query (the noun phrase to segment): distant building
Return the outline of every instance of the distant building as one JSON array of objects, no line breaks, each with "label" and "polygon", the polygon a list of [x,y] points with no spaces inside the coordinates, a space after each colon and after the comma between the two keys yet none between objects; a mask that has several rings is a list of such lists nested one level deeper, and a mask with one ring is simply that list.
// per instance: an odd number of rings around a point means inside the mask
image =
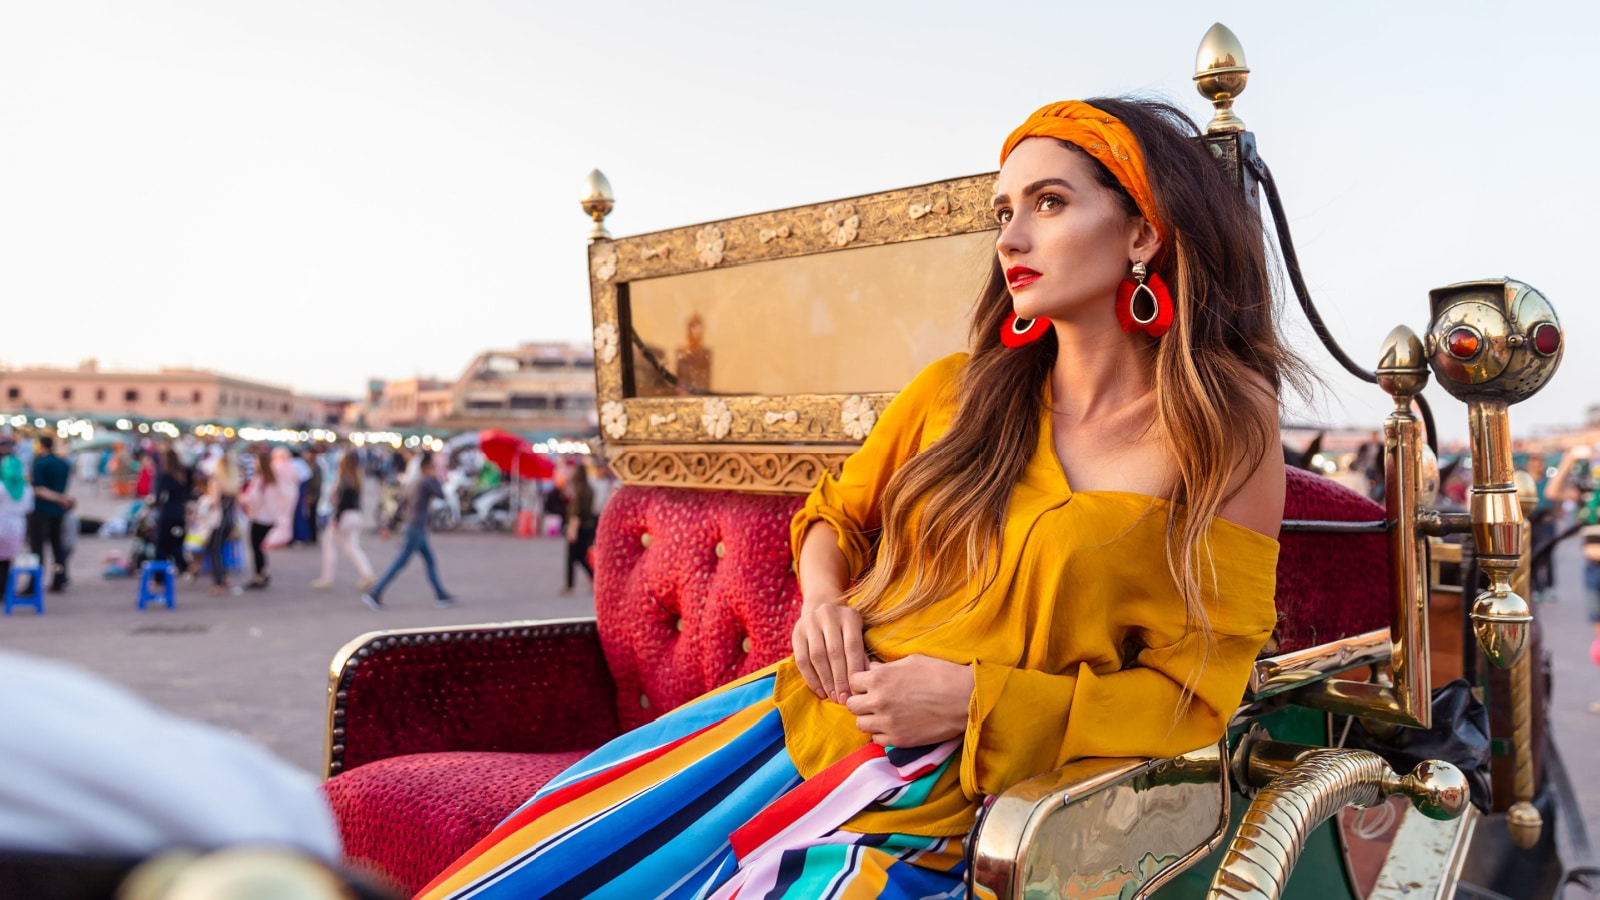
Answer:
[{"label": "distant building", "polygon": [[377,393],[369,402],[369,409],[364,425],[374,429],[407,429],[429,425],[448,415],[450,402],[450,386],[448,382],[425,378],[407,379],[375,382]]},{"label": "distant building", "polygon": [[286,387],[271,385],[208,371],[184,369],[163,369],[152,372],[128,371],[102,371],[92,359],[74,369],[34,368],[0,369],[0,410],[12,413],[34,413],[56,415],[113,415],[152,420],[179,420],[196,423],[243,422],[288,425],[325,423],[329,414],[328,401],[296,396]]},{"label": "distant building", "polygon": [[596,430],[594,353],[591,346],[546,342],[524,344],[513,349],[485,351],[477,356],[454,383],[422,378],[370,383],[365,425],[374,429],[431,428],[443,432],[492,428],[522,432],[540,432],[567,435],[588,435]]}]

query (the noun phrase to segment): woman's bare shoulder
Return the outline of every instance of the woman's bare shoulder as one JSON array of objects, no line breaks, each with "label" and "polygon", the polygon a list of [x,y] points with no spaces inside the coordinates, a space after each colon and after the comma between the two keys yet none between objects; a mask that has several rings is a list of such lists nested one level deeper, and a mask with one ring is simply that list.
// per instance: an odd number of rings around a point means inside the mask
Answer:
[{"label": "woman's bare shoulder", "polygon": [[[1285,465],[1282,454],[1270,446],[1265,448],[1259,459],[1244,458],[1231,478],[1223,503],[1218,512],[1219,517],[1276,539],[1281,529],[1286,489]],[[1256,376],[1251,387],[1269,396],[1276,412],[1276,393],[1264,377]]]}]

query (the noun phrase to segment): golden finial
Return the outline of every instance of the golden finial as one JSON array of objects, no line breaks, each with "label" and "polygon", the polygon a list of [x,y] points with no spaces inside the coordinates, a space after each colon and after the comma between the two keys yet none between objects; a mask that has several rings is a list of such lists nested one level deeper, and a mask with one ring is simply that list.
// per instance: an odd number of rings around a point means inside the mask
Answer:
[{"label": "golden finial", "polygon": [[614,194],[607,178],[599,169],[590,171],[586,181],[586,193],[580,204],[585,213],[589,215],[594,223],[589,235],[590,242],[612,237],[603,225],[604,220],[614,207]]},{"label": "golden finial", "polygon": [[1245,123],[1233,113],[1232,106],[1235,99],[1246,87],[1249,71],[1242,46],[1236,35],[1222,23],[1215,23],[1204,36],[1197,51],[1195,82],[1200,93],[1214,104],[1216,114],[1206,127],[1206,132],[1212,134],[1245,131]]}]

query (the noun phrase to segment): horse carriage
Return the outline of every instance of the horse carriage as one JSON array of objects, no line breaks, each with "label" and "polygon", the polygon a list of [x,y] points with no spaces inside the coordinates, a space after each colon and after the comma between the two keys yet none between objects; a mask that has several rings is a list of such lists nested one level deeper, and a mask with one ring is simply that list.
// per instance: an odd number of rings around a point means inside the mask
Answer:
[{"label": "horse carriage", "polygon": [[[1291,282],[1316,331],[1344,366],[1394,399],[1384,430],[1384,504],[1305,471],[1290,470],[1277,577],[1278,625],[1221,743],[1167,759],[1081,758],[989,797],[967,843],[970,894],[1003,898],[1266,897],[1547,897],[1600,883],[1545,712],[1548,673],[1528,595],[1527,488],[1513,474],[1508,407],[1544,386],[1560,362],[1564,339],[1552,306],[1529,285],[1506,279],[1458,283],[1430,292],[1426,331],[1395,327],[1370,371],[1334,346],[1305,293],[1272,177],[1231,108],[1249,73],[1236,38],[1218,25],[1202,41],[1195,79],[1218,113],[1201,138],[1239,190],[1268,201]],[[604,230],[612,192],[597,171],[583,206],[595,222],[588,250],[601,430],[622,488],[610,500],[596,540],[595,617],[367,633],[348,643],[331,662],[324,789],[338,817],[350,865],[376,870],[404,891],[418,891],[553,776],[597,745],[707,691],[786,656],[801,601],[789,554],[788,523],[808,490],[866,437],[895,391],[926,364],[963,346],[966,311],[993,243],[992,173],[619,239]],[[1469,406],[1473,491],[1469,511],[1434,508],[1438,477],[1423,390],[1430,380]],[[378,896],[308,870],[303,896]]]}]

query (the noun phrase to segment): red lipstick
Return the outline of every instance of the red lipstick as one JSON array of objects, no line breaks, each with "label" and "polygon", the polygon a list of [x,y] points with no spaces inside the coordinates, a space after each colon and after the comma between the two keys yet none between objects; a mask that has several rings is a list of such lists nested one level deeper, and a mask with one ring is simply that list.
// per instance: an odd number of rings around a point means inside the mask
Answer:
[{"label": "red lipstick", "polygon": [[1041,277],[1041,273],[1028,267],[1020,266],[1007,268],[1005,273],[1010,289],[1016,290],[1033,283]]}]

